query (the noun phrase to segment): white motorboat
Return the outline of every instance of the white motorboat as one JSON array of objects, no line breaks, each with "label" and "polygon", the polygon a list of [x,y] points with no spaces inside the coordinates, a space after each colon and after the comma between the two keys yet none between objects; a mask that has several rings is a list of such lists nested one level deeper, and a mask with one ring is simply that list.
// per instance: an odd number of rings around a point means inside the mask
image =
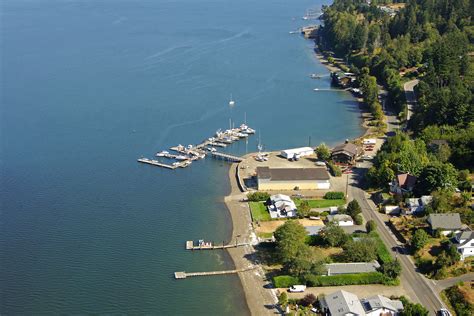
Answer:
[{"label": "white motorboat", "polygon": [[163,157],[170,154],[169,153],[168,151],[160,151],[162,152],[159,152],[155,155],[159,157]]},{"label": "white motorboat", "polygon": [[188,156],[184,155],[177,155],[175,158],[175,159],[180,160],[188,160],[189,158]]},{"label": "white motorboat", "polygon": [[229,106],[231,106],[231,107],[235,105],[235,102],[232,98],[232,94],[229,102]]}]

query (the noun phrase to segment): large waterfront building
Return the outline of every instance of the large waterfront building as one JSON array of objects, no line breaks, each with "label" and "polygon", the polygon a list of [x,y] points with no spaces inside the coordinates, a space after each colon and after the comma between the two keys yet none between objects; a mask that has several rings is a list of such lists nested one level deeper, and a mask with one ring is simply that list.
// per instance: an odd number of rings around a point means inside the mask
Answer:
[{"label": "large waterfront building", "polygon": [[329,174],[325,168],[281,168],[259,167],[257,169],[257,178],[258,190],[268,191],[277,190],[295,190],[293,189],[306,190],[330,189]]}]

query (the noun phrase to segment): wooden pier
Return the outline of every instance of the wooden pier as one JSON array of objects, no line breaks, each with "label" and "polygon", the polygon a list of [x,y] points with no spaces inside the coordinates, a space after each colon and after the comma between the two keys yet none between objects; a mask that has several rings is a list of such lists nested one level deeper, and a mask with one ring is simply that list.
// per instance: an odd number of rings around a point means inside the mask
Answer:
[{"label": "wooden pier", "polygon": [[243,272],[255,269],[258,266],[248,266],[250,267],[240,269],[230,270],[220,271],[200,272],[187,273],[185,272],[176,272],[174,273],[175,279],[186,279],[187,277],[204,276],[222,275],[229,274],[233,274],[241,272]]},{"label": "wooden pier", "polygon": [[228,154],[216,152],[213,152],[211,153],[212,157],[219,159],[227,160],[233,162],[240,162],[244,160],[240,157]]},{"label": "wooden pier", "polygon": [[186,241],[186,250],[212,250],[223,249],[239,247],[243,246],[250,245],[249,243],[236,243],[224,245],[213,245],[211,242],[207,243],[202,243],[195,246],[193,241]]}]

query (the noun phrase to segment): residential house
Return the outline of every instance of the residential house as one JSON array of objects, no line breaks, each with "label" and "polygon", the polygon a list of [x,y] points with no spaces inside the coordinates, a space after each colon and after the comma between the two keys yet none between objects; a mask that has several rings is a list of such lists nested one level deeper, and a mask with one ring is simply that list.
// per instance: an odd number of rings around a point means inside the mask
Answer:
[{"label": "residential house", "polygon": [[417,214],[415,213],[423,212],[427,206],[431,203],[432,200],[432,196],[423,196],[420,198],[408,198],[405,200],[405,204],[406,208],[403,213],[406,215]]},{"label": "residential house", "polygon": [[268,191],[273,190],[292,190],[296,189],[305,190],[328,189],[330,188],[330,178],[329,174],[325,168],[281,168],[257,167],[257,180],[258,190]]},{"label": "residential house", "polygon": [[467,257],[474,256],[474,232],[469,230],[470,231],[464,231],[457,233],[455,238],[456,244],[458,251],[461,255],[461,260],[463,260]]},{"label": "residential house", "polygon": [[296,206],[289,196],[281,194],[271,195],[267,203],[267,208],[269,212],[272,219],[278,218],[282,218],[295,217],[297,212]]},{"label": "residential house", "polygon": [[354,274],[372,272],[376,272],[380,266],[378,262],[374,260],[373,262],[361,262],[339,263],[335,263],[325,264],[326,272],[328,276],[332,275],[349,274]]},{"label": "residential house", "polygon": [[368,298],[359,300],[358,295],[342,290],[338,291],[320,298],[319,302],[321,306],[323,315],[334,316],[345,316],[349,315],[354,316],[379,316],[398,315],[403,309],[403,305],[401,301],[397,300],[393,300],[380,295],[373,296]]},{"label": "residential house", "polygon": [[354,225],[353,220],[350,215],[344,214],[337,214],[335,215],[328,215],[326,218],[328,222],[334,222],[340,226],[350,226]]},{"label": "residential house", "polygon": [[404,193],[408,193],[412,192],[417,180],[417,177],[412,175],[408,173],[404,173],[402,174],[398,174],[395,179],[391,182],[389,183],[390,187],[390,192],[395,193],[393,194],[401,195]]},{"label": "residential house", "polygon": [[403,303],[399,300],[393,300],[381,295],[377,295],[361,300],[362,305],[367,316],[379,316],[384,315],[382,316],[398,315],[403,309]]},{"label": "residential house", "polygon": [[331,75],[333,83],[343,88],[347,88],[351,86],[355,81],[356,80],[356,76],[355,75],[351,73],[347,73],[340,71],[339,72],[335,72],[331,73]]},{"label": "residential house", "polygon": [[443,235],[447,235],[451,233],[458,233],[462,230],[462,225],[459,213],[442,213],[438,214],[430,214],[427,219],[428,224],[429,223],[432,234],[435,230],[439,230]]},{"label": "residential house", "polygon": [[353,164],[355,161],[360,152],[360,151],[359,147],[354,144],[347,142],[345,143],[337,146],[332,149],[331,154],[331,159],[336,162],[341,163],[349,164]]},{"label": "residential house", "polygon": [[353,316],[365,315],[365,311],[358,297],[354,294],[343,290],[338,291],[320,298],[320,304],[324,315],[336,316],[355,315]]}]

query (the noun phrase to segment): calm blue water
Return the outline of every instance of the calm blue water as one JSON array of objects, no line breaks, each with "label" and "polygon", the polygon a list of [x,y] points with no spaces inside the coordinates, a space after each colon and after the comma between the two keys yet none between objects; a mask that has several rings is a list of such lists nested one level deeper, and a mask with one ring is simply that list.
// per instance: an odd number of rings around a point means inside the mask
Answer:
[{"label": "calm blue water", "polygon": [[[135,160],[142,155],[151,157],[155,152],[180,143],[195,143],[228,126],[229,117],[240,125],[246,112],[249,125],[259,130],[266,149],[306,145],[310,136],[314,145],[323,140],[330,144],[360,134],[357,106],[347,93],[334,91],[313,92],[313,88],[329,89],[329,78],[310,80],[309,73],[328,73],[313,57],[311,42],[287,33],[303,25],[301,18],[307,8],[322,4],[311,0],[263,0],[259,1],[203,0],[154,1],[148,0],[4,0],[0,7],[1,83],[0,133],[1,153],[0,196],[0,314],[18,314],[89,313],[247,315],[238,276],[173,280],[173,271],[201,271],[232,268],[226,252],[193,253],[184,251],[184,240],[203,238],[218,241],[229,239],[231,223],[222,198],[228,191],[227,164],[209,159],[194,163],[190,168],[172,171],[138,164]],[[255,150],[257,136],[228,150],[238,154]],[[231,93],[237,105],[231,109],[227,106]]]}]

